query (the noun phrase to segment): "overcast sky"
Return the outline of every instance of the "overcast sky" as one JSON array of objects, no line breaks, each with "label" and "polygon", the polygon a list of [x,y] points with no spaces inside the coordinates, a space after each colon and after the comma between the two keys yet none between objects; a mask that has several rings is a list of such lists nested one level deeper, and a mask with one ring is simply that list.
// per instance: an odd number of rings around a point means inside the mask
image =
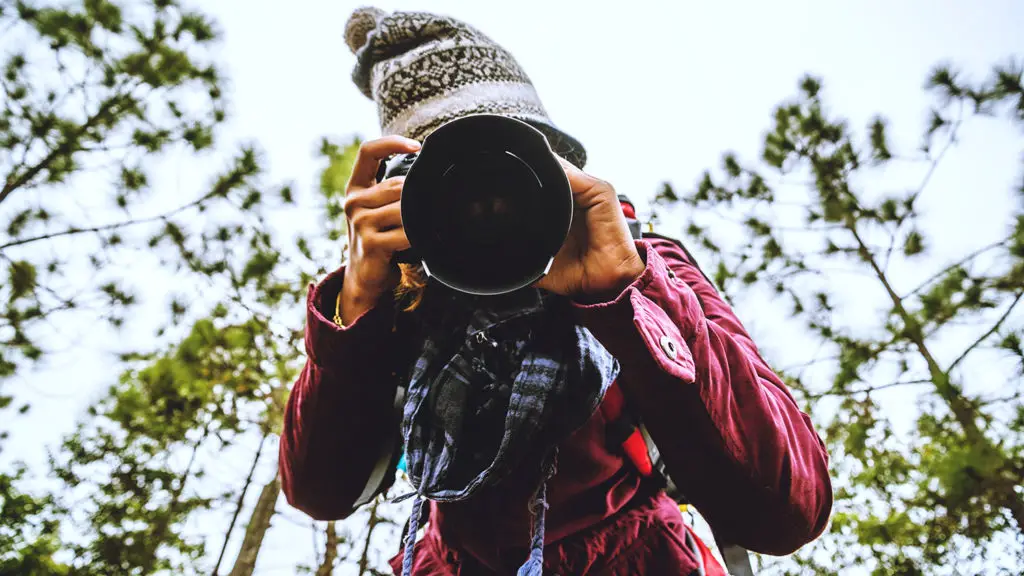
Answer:
[{"label": "overcast sky", "polygon": [[[977,78],[1008,56],[1024,54],[1024,3],[1007,0],[996,2],[885,1],[829,2],[705,2],[481,1],[377,2],[383,10],[410,9],[448,13],[475,25],[511,51],[531,76],[554,122],[587,145],[590,160],[587,169],[643,204],[664,179],[687,189],[705,168],[717,166],[723,150],[735,150],[745,159],[755,159],[775,105],[794,94],[799,78],[808,71],[824,78],[826,102],[858,128],[879,111],[891,119],[894,138],[906,151],[918,142],[929,100],[920,88],[933,64],[947,59]],[[325,135],[373,137],[379,133],[374,104],[357,91],[350,79],[354,59],[341,38],[345,20],[359,2],[316,0],[223,0],[203,3],[218,19],[225,37],[221,53],[230,80],[231,120],[222,143],[255,139],[266,153],[272,179],[295,180],[299,200],[314,206],[318,162],[314,154],[318,140]],[[1006,203],[1019,170],[1020,134],[1001,126],[987,125],[965,132],[965,146],[953,152],[938,174],[927,204],[937,254],[963,254],[1001,230],[983,224]],[[89,341],[53,362],[45,373],[34,376],[25,398],[37,404],[28,425],[16,428],[4,457],[39,461],[39,444],[54,444],[114,374],[108,353],[117,343]],[[270,534],[258,574],[289,574],[295,562],[312,558],[309,531],[280,521]],[[156,188],[167,203],[200,189],[209,173],[172,163],[165,169],[175,177]],[[766,341],[785,317],[785,311],[744,311],[743,318],[766,349],[784,353],[776,341]],[[224,533],[219,525],[210,534]]]}]

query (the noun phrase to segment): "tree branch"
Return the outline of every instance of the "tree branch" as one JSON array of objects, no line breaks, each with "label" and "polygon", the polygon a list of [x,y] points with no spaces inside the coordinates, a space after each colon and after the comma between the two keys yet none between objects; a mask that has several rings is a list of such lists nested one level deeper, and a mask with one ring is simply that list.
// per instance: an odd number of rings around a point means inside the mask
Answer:
[{"label": "tree branch", "polygon": [[265,433],[262,437],[244,484],[238,497],[235,510],[225,535],[224,542],[215,565],[212,571],[212,576],[217,576],[220,566],[222,562],[232,533],[237,520],[244,505],[244,499],[251,484],[259,461],[261,456],[264,444],[269,434]]},{"label": "tree branch", "polygon": [[147,574],[151,572],[157,560],[157,553],[161,545],[165,543],[167,533],[181,504],[180,500],[187,482],[191,476],[199,449],[208,436],[210,429],[209,422],[204,427],[200,436],[192,446],[192,452],[187,465],[179,477],[179,483],[171,492],[171,500],[164,515],[157,520],[151,532],[151,542],[147,543],[146,554],[143,559],[140,573]]},{"label": "tree branch", "polygon": [[858,245],[865,261],[874,271],[879,281],[883,285],[893,304],[893,309],[902,320],[906,328],[906,338],[912,342],[927,365],[932,382],[938,394],[947,404],[961,426],[968,441],[978,445],[988,444],[988,440],[979,428],[976,421],[977,410],[968,403],[958,388],[941,368],[926,343],[922,328],[916,317],[907,310],[901,297],[896,293],[884,272],[860,235],[854,218],[851,214],[846,220],[846,224]]},{"label": "tree branch", "polygon": [[997,332],[1010,315],[1016,306],[1024,296],[1024,290],[1020,290],[1004,313],[995,323],[990,329],[983,334],[964,350],[951,364],[945,372],[948,376],[955,367],[961,363],[968,355],[972,351],[988,338]]},{"label": "tree branch", "polygon": [[981,404],[982,406],[986,406],[998,403],[1007,402],[1019,399],[1024,395],[1021,391],[1016,393],[1008,396],[997,397],[982,401]]},{"label": "tree branch", "polygon": [[72,135],[59,145],[55,147],[41,160],[22,174],[16,177],[11,174],[0,191],[0,204],[15,190],[24,185],[46,168],[58,157],[63,154],[73,153],[79,142],[79,138],[90,128],[104,118],[117,106],[124,100],[128,98],[128,94],[131,90],[124,94],[120,94],[107,100],[94,115],[88,118]]},{"label": "tree branch", "polygon": [[370,515],[368,520],[367,531],[363,547],[358,564],[359,576],[363,576],[366,573],[369,566],[369,555],[371,548],[371,541],[374,530],[381,521],[381,519],[378,515],[378,507],[380,504],[380,499],[378,499],[370,506],[369,513]]},{"label": "tree branch", "polygon": [[[930,161],[930,165],[921,183],[915,192],[910,196],[914,202],[923,192],[930,181],[938,166],[947,152],[956,141],[957,132],[961,125],[963,120],[963,100],[961,100],[957,119],[950,129],[947,141],[939,153]],[[887,270],[899,231],[906,219],[902,217],[897,223],[890,236],[890,243],[886,253],[883,266],[883,270]]]},{"label": "tree branch", "polygon": [[223,192],[218,189],[214,190],[195,200],[163,214],[146,218],[129,220],[100,226],[85,228],[72,227],[62,231],[12,241],[0,246],[0,250],[11,247],[23,245],[38,241],[60,237],[85,233],[99,232],[162,220],[164,220],[181,212],[197,206]]},{"label": "tree branch", "polygon": [[326,537],[324,556],[316,572],[316,576],[331,576],[336,559],[338,555],[338,538],[335,521],[328,521],[325,529]]},{"label": "tree branch", "polygon": [[958,267],[988,251],[1006,244],[1009,239],[1004,239],[978,249],[952,264],[934,274],[911,291],[900,298],[904,299],[908,298],[916,294],[952,270]]},{"label": "tree branch", "polygon": [[931,379],[918,379],[909,381],[899,381],[877,386],[870,387],[854,390],[831,390],[806,396],[808,400],[816,400],[828,396],[850,396],[861,393],[868,393],[900,386],[931,384]]},{"label": "tree branch", "polygon": [[815,359],[801,363],[783,367],[778,369],[779,372],[789,372],[795,370],[807,368],[823,362],[834,361],[839,359],[839,355],[833,355]]}]

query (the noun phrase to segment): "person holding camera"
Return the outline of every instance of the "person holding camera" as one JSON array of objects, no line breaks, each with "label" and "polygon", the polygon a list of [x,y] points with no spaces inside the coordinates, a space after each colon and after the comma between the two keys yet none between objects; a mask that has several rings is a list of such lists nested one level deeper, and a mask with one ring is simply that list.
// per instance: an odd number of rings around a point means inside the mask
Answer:
[{"label": "person holding camera", "polygon": [[[725,574],[683,517],[666,481],[705,517],[718,540],[772,556],[790,554],[822,534],[833,506],[826,448],[778,375],[768,365],[735,315],[681,244],[661,236],[634,237],[614,186],[585,172],[585,147],[550,121],[529,79],[509,53],[473,27],[443,15],[362,8],[351,15],[344,34],[357,59],[353,80],[378,105],[383,137],[362,143],[346,191],[348,262],[309,289],[305,344],[308,360],[289,397],[280,444],[279,474],[288,503],[318,520],[341,520],[380,490],[367,488],[368,478],[381,473],[381,447],[400,440],[415,498],[402,550],[390,563],[396,573],[421,575],[576,574]],[[529,286],[498,295],[467,294],[435,281],[422,265],[395,258],[412,247],[402,217],[403,176],[380,179],[383,163],[393,156],[420,153],[426,137],[448,123],[482,113],[518,120],[541,133],[563,169],[573,200],[572,225],[543,276]],[[665,473],[653,469],[648,448],[655,445]]]}]

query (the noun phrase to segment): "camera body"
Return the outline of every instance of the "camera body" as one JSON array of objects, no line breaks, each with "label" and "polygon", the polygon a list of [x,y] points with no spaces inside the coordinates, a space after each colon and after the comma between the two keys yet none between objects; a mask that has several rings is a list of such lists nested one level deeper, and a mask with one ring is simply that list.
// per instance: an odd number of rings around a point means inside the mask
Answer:
[{"label": "camera body", "polygon": [[410,153],[397,155],[385,162],[382,162],[378,171],[377,179],[380,181],[393,177],[406,175],[409,171],[418,155],[417,153]]},{"label": "camera body", "polygon": [[[407,175],[417,156],[415,153],[396,155],[387,161],[380,164],[377,175],[378,182],[394,177]],[[415,264],[420,262],[414,249],[410,248],[396,253],[394,256],[395,261],[400,263]]]},{"label": "camera body", "polygon": [[482,114],[462,117],[442,125],[426,137],[418,153],[398,155],[381,164],[377,180],[405,175],[401,203],[402,221],[412,247],[394,255],[398,262],[421,264],[428,277],[452,289],[473,295],[494,295],[512,292],[533,284],[549,271],[555,255],[567,237],[573,214],[573,199],[566,174],[543,134],[528,123],[504,116]]}]

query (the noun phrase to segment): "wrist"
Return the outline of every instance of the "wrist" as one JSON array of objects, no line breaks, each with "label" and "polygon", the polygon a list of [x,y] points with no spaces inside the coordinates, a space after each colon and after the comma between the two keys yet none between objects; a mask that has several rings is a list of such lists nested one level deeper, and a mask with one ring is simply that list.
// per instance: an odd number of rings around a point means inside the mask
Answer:
[{"label": "wrist", "polygon": [[576,298],[578,302],[589,304],[612,301],[616,299],[619,295],[640,278],[646,269],[646,264],[637,252],[635,259],[631,257],[616,268],[611,280],[598,289],[585,292]]},{"label": "wrist", "polygon": [[616,280],[607,294],[610,300],[620,294],[627,288],[638,280],[647,267],[638,253],[634,259],[631,258],[629,262],[622,265],[619,269]]},{"label": "wrist", "polygon": [[374,307],[381,294],[380,290],[373,290],[362,286],[354,277],[344,280],[338,302],[340,309],[335,312],[345,326],[350,326],[355,320]]}]

